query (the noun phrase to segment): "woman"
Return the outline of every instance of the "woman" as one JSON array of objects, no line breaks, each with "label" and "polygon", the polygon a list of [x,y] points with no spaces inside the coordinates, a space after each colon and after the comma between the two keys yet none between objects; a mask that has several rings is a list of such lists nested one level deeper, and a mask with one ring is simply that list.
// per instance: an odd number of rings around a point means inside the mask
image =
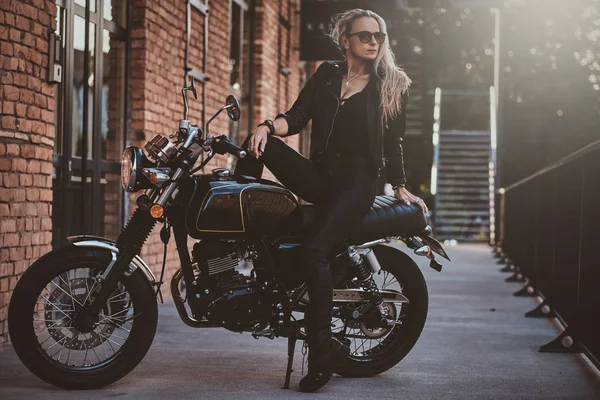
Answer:
[{"label": "woman", "polygon": [[[235,173],[260,177],[265,164],[281,183],[301,198],[316,205],[315,218],[307,222],[302,236],[304,261],[308,271],[307,286],[310,302],[306,317],[306,330],[309,349],[309,373],[300,381],[300,390],[307,392],[318,390],[327,383],[336,364],[344,360],[349,355],[349,348],[331,336],[332,297],[333,285],[327,258],[331,245],[342,242],[345,233],[361,220],[371,207],[376,194],[376,181],[387,161],[386,171],[388,180],[393,186],[395,197],[407,203],[418,203],[424,211],[428,209],[423,201],[406,191],[401,143],[406,123],[404,109],[400,106],[411,80],[397,65],[386,36],[386,24],[380,16],[370,10],[354,9],[337,15],[330,36],[345,56],[345,61],[330,61],[322,63],[303,88],[290,110],[260,124],[242,145],[253,156],[238,161]],[[296,134],[311,120],[312,124],[310,157],[306,159],[275,136],[284,137]]]}]

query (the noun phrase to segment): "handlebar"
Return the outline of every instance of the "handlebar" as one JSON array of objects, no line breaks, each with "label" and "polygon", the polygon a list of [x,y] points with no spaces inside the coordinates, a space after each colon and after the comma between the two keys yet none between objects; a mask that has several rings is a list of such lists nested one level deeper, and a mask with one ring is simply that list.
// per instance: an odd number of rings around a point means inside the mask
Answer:
[{"label": "handlebar", "polygon": [[210,139],[211,141],[210,145],[215,152],[219,154],[223,154],[228,153],[233,155],[239,158],[244,158],[247,154],[246,150],[230,142],[225,135],[217,135],[219,136],[214,136]]}]

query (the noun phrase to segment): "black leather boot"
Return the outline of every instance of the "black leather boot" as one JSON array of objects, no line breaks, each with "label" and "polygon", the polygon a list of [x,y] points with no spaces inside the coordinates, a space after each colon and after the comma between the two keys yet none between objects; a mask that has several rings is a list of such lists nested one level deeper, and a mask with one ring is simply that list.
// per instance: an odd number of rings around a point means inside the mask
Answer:
[{"label": "black leather boot", "polygon": [[336,366],[343,362],[349,355],[350,351],[349,347],[342,343],[337,338],[330,337],[322,343],[309,343],[308,366],[308,374],[299,382],[299,390],[302,392],[313,392],[318,390],[324,386],[330,379]]}]

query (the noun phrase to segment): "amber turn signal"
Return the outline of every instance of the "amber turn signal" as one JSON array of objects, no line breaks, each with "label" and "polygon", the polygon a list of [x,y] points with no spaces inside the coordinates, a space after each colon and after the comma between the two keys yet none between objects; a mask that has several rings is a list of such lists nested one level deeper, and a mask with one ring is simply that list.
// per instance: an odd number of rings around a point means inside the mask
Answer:
[{"label": "amber turn signal", "polygon": [[154,204],[150,209],[150,214],[153,218],[157,219],[163,216],[164,212],[164,207],[158,204]]}]

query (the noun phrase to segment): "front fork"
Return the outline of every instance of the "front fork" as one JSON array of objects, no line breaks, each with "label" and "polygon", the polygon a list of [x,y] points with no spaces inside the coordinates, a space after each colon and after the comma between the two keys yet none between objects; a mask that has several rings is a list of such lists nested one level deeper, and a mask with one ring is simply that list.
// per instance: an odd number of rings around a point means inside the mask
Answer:
[{"label": "front fork", "polygon": [[119,236],[116,243],[120,250],[116,260],[108,272],[96,277],[101,283],[100,291],[95,295],[94,299],[88,307],[78,314],[79,322],[81,326],[91,327],[99,314],[102,310],[110,296],[116,288],[119,281],[125,273],[131,262],[140,252],[145,241],[151,232],[157,220],[150,215],[148,207],[143,205],[135,210],[123,232]]}]

